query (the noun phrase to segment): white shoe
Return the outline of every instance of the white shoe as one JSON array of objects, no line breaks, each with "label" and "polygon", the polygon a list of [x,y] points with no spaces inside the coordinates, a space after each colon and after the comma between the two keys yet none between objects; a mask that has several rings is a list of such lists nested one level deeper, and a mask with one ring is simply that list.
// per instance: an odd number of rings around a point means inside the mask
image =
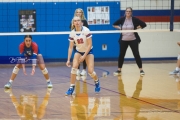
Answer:
[{"label": "white shoe", "polygon": [[48,88],[52,88],[53,86],[50,80],[48,83],[47,81],[47,86]]},{"label": "white shoe", "polygon": [[171,72],[169,72],[170,75],[174,75],[179,74],[179,71],[175,70]]},{"label": "white shoe", "polygon": [[10,89],[12,85],[13,84],[9,82],[3,87],[6,89]]},{"label": "white shoe", "polygon": [[82,76],[85,76],[87,74],[86,71],[87,70],[81,70],[83,71],[79,74]]},{"label": "white shoe", "polygon": [[76,75],[79,76],[80,76],[80,70],[78,68]]}]

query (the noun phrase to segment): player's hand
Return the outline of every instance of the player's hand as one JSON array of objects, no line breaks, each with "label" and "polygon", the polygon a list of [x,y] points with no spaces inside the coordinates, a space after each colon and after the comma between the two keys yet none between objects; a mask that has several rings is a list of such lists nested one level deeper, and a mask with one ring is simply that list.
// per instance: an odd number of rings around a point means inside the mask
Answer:
[{"label": "player's hand", "polygon": [[35,71],[35,69],[32,69],[31,75],[34,75]]},{"label": "player's hand", "polygon": [[116,25],[113,25],[113,27],[119,30],[121,30],[121,27]]},{"label": "player's hand", "polygon": [[33,64],[32,69],[31,75],[34,75],[35,71],[35,64],[34,66]]},{"label": "player's hand", "polygon": [[67,61],[66,64],[67,67],[71,67],[70,62],[71,61]]},{"label": "player's hand", "polygon": [[177,43],[180,47],[180,42],[178,42]]},{"label": "player's hand", "polygon": [[25,62],[26,64],[29,60],[26,56],[25,58]]},{"label": "player's hand", "polygon": [[23,71],[24,75],[27,75],[25,67],[25,64],[22,64]]},{"label": "player's hand", "polygon": [[137,25],[137,29],[141,29],[141,28],[140,24],[138,27]]},{"label": "player's hand", "polygon": [[84,55],[79,58],[79,63],[83,62],[85,60],[85,56]]}]

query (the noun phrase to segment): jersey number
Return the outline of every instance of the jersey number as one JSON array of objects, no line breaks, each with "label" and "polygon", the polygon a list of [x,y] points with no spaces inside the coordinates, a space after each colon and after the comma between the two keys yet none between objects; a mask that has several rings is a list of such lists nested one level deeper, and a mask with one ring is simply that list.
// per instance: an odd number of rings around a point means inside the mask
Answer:
[{"label": "jersey number", "polygon": [[82,38],[78,39],[77,40],[78,44],[83,44],[84,42]]}]

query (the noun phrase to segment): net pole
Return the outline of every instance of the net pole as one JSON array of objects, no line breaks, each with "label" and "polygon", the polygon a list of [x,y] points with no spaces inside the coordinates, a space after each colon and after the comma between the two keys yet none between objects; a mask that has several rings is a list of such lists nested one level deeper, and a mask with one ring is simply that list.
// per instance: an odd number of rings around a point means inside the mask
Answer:
[{"label": "net pole", "polygon": [[173,26],[174,16],[174,0],[171,0],[171,10],[170,23],[170,31],[173,31],[174,25]]}]

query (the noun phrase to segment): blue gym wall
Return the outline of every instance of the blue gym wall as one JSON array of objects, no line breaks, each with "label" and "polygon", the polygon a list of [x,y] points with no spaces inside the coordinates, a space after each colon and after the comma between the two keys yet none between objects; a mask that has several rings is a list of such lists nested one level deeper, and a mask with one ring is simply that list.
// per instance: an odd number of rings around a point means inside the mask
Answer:
[{"label": "blue gym wall", "polygon": [[[110,10],[110,25],[90,25],[90,31],[99,30],[115,30],[112,26],[113,22],[120,17],[120,3],[114,2],[78,2],[76,5],[76,2],[57,2],[55,5],[54,2],[34,2],[34,6],[32,2],[0,2],[0,32],[19,32],[19,16],[18,14],[19,10],[36,10],[36,22],[37,32],[49,32],[66,31],[70,31],[69,26],[75,10],[77,8],[82,8],[84,11],[87,19],[87,7],[98,6],[109,6]],[[67,52],[69,44],[67,33],[66,35],[34,35],[33,40],[38,43],[40,50],[43,55],[45,59],[56,60],[65,60],[67,57]],[[94,53],[96,60],[100,59],[105,60],[117,58],[119,53],[119,48],[118,44],[119,34],[93,34],[93,47]],[[0,36],[1,43],[0,48],[0,56],[18,56],[19,54],[18,46],[23,40],[23,36]],[[108,49],[105,51],[102,50],[102,44],[107,44]]]}]

